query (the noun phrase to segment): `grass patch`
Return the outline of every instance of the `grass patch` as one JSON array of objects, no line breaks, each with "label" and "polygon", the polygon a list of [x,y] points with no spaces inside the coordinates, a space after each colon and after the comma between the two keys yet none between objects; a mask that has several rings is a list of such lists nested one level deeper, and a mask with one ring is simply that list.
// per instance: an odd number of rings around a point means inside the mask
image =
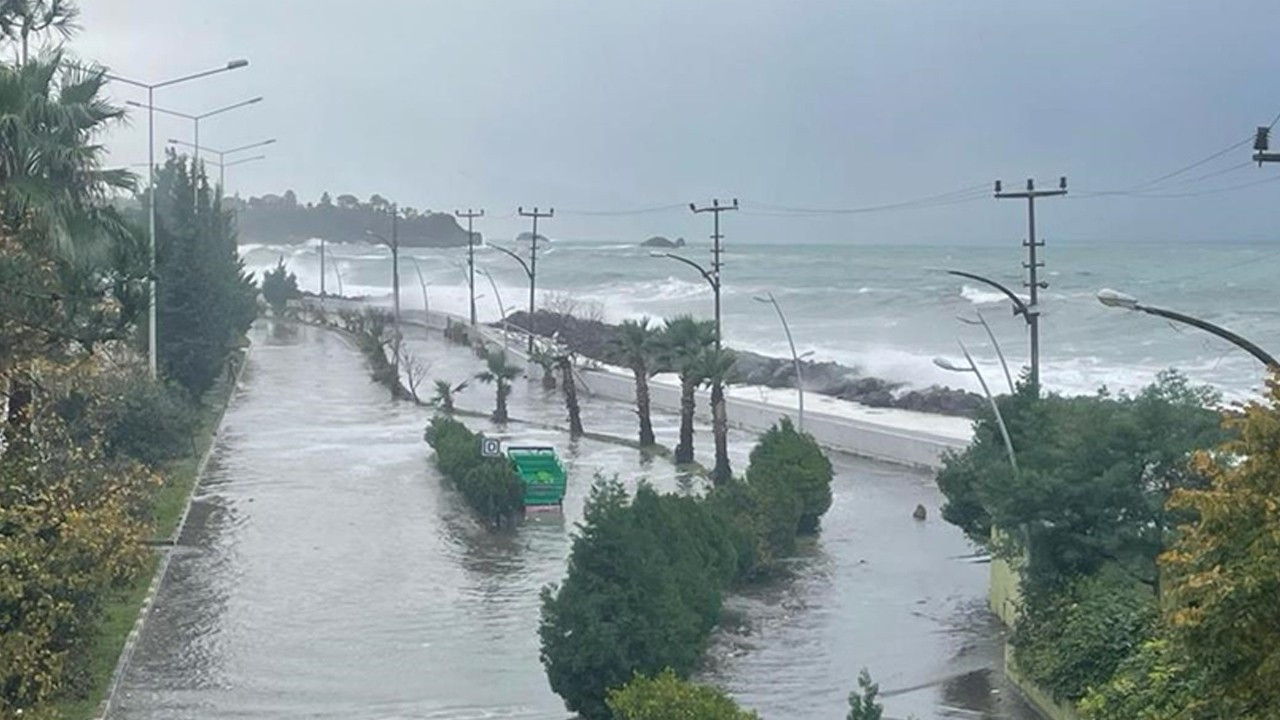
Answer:
[{"label": "grass patch", "polygon": [[[89,691],[85,696],[65,698],[54,704],[55,716],[67,720],[91,720],[106,696],[113,674],[129,634],[135,625],[150,585],[159,565],[160,555],[154,554],[143,571],[129,585],[113,593],[103,607],[99,625],[92,641]],[[164,483],[155,495],[152,506],[153,538],[164,541],[173,537],[198,479],[198,472],[201,460],[212,445],[235,385],[224,373],[206,395],[200,411],[200,421],[193,439],[190,454],[168,464],[164,472]],[[233,357],[239,366],[243,362],[244,355],[242,351]]]}]

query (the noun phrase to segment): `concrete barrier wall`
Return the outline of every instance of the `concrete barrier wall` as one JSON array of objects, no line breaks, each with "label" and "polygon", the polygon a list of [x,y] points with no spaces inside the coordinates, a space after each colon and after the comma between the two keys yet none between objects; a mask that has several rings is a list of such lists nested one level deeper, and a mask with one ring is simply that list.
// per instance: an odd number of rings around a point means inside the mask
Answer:
[{"label": "concrete barrier wall", "polygon": [[[843,452],[887,462],[927,469],[938,469],[946,451],[963,449],[967,444],[966,440],[922,430],[913,430],[806,409],[805,428],[822,446]],[[751,431],[763,431],[785,416],[797,421],[795,408],[729,396],[726,401],[729,419],[732,426]],[[634,399],[634,379],[630,374],[607,369],[581,369],[576,372],[579,386],[586,394],[631,403]],[[439,331],[451,324],[467,324],[466,318],[443,313],[414,310],[403,313],[402,322]],[[671,383],[650,381],[652,408],[668,412],[680,412],[680,386]],[[475,331],[479,339],[494,347],[502,346],[503,334],[500,329],[482,326]],[[509,334],[509,352],[526,361],[523,334],[513,328]],[[704,424],[709,422],[709,391],[699,390],[696,415]],[[358,310],[366,306],[362,302],[331,299],[325,300],[325,306],[331,313],[341,308]],[[319,301],[308,297],[307,304],[314,305]]]}]

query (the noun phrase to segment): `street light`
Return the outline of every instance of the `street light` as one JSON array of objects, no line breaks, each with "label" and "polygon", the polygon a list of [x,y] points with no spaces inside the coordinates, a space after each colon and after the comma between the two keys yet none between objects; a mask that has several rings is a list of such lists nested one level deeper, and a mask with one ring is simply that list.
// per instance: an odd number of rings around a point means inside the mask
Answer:
[{"label": "street light", "polygon": [[126,101],[126,105],[143,108],[193,121],[194,131],[192,145],[194,149],[193,158],[198,160],[200,149],[200,124],[201,120],[261,102],[264,98],[260,96],[198,114],[192,114],[160,107],[151,107],[135,101]]},{"label": "street light", "polygon": [[[1031,377],[1032,384],[1038,388],[1039,378],[1038,308],[1029,306],[1023,299],[1006,286],[992,279],[973,273],[957,270],[947,270],[948,274],[977,281],[992,287],[1007,297],[1011,303],[1014,316],[1022,316],[1025,320],[1032,338],[1030,359]],[[997,345],[997,352],[1005,369],[1005,373],[1013,393],[1013,384],[1001,350]],[[995,344],[995,339],[989,327],[979,313],[979,318]]]},{"label": "street light", "polygon": [[502,301],[501,296],[496,283],[490,272],[487,269],[481,268],[476,269],[489,280],[492,289],[502,317],[503,327],[503,348],[505,353],[508,348],[508,336],[509,326],[507,318],[507,313]]},{"label": "street light", "polygon": [[998,405],[990,391],[985,379],[962,342],[959,344],[968,366],[960,365],[944,358],[935,358],[933,362],[938,367],[945,370],[958,373],[972,373],[977,377],[982,389],[992,408],[1005,445],[1011,466],[1016,473],[1017,469],[1016,457],[1009,433]]},{"label": "street light", "polygon": [[755,301],[772,305],[778,316],[785,332],[793,358],[794,367],[796,374],[796,387],[798,395],[798,409],[797,422],[798,428],[802,433],[804,429],[804,394],[801,358],[797,353],[792,334],[785,316],[778,302],[770,291],[763,297],[757,296],[753,298]]},{"label": "street light", "polygon": [[[535,309],[534,295],[535,281],[535,273],[531,265],[516,253],[504,247],[489,242],[488,246],[516,260],[524,271],[530,283],[530,298],[528,322],[529,346],[528,352],[532,355],[532,346],[535,323],[534,313]],[[506,316],[504,311],[504,324]],[[504,350],[506,342],[504,338]]]},{"label": "street light", "polygon": [[[210,152],[219,156],[219,161],[214,164],[224,169],[238,163],[227,163],[226,156],[248,150],[274,144],[278,141],[273,138],[253,143],[226,150],[219,151],[212,148],[204,147],[198,149],[205,151]],[[196,148],[197,146],[192,143],[177,139],[168,139],[169,144]],[[225,188],[225,173],[220,176],[219,184]]]},{"label": "street light", "polygon": [[682,256],[672,253],[651,252],[650,257],[665,257],[680,262],[696,269],[711,287],[715,298],[715,314],[716,348],[720,349],[721,335],[720,296],[721,283],[718,275],[699,264]]},{"label": "street light", "polygon": [[391,223],[391,240],[370,230],[366,230],[367,235],[379,240],[391,249],[393,264],[393,296],[395,343],[395,367],[397,379],[399,376],[399,370],[401,335],[401,318],[400,287],[398,263],[398,208],[394,203],[390,205]]},{"label": "street light", "polygon": [[1110,289],[1103,289],[1098,292],[1096,297],[1103,306],[1141,312],[1189,325],[1221,338],[1244,350],[1260,361],[1269,369],[1280,368],[1280,364],[1272,356],[1250,341],[1224,328],[1194,317],[1172,311],[1140,304],[1134,296]]},{"label": "street light", "polygon": [[157,343],[156,310],[157,306],[155,273],[156,245],[156,209],[154,166],[154,91],[166,87],[245,67],[249,61],[242,59],[233,59],[224,66],[156,83],[148,83],[108,73],[103,74],[107,79],[127,84],[147,90],[148,128],[148,189],[150,202],[149,217],[149,284],[148,339],[149,368],[152,378],[157,377]]},{"label": "street light", "polygon": [[1001,347],[990,326],[986,321],[981,312],[975,311],[976,320],[959,315],[955,316],[957,320],[968,325],[980,325],[985,329],[998,357],[1008,384],[1009,390],[1011,394],[1016,392],[1014,383],[1004,355]]}]

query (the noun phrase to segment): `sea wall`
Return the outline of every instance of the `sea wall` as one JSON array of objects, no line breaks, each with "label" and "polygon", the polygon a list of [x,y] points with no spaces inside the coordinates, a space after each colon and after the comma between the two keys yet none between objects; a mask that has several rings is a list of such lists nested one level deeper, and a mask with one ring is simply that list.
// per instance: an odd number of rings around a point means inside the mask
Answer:
[{"label": "sea wall", "polygon": [[[925,469],[940,469],[944,453],[967,447],[971,437],[966,430],[939,432],[928,428],[942,416],[898,410],[881,410],[883,417],[892,417],[894,422],[883,422],[806,408],[804,427],[824,447],[846,453],[891,463]],[[727,400],[728,416],[733,426],[750,431],[764,431],[785,415],[798,422],[797,407],[730,396]],[[634,380],[631,373],[605,367],[576,370],[579,387],[588,394],[630,403],[634,397]],[[465,318],[443,312],[404,311],[402,322],[440,332],[450,325],[466,324]],[[654,378],[650,383],[652,408],[668,412],[679,412],[679,385]],[[500,327],[481,326],[472,331],[475,339],[496,347],[503,344],[505,331]],[[525,361],[525,334],[512,326],[506,334],[508,351]],[[328,311],[335,312],[340,308],[359,309],[368,306],[365,302],[330,298],[323,303]],[[709,392],[704,389],[698,392],[698,419],[709,423]],[[834,401],[853,410],[862,408],[854,403]],[[947,418],[950,426],[965,427],[954,418]],[[309,305],[320,304],[318,299],[309,297],[303,302]],[[530,367],[530,374],[536,376],[539,371]],[[911,427],[915,419],[919,419],[918,428]]]}]

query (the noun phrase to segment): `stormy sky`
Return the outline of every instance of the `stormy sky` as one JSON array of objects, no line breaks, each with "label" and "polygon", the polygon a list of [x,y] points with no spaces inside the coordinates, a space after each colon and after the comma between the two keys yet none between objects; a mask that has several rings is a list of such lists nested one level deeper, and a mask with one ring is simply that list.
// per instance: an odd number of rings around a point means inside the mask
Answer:
[{"label": "stormy sky", "polygon": [[[323,192],[381,195],[421,209],[485,208],[492,216],[479,227],[489,236],[510,236],[524,225],[510,216],[518,204],[556,207],[558,217],[542,226],[551,237],[628,241],[653,235],[705,237],[709,220],[679,209],[627,215],[584,215],[739,197],[745,210],[726,220],[726,233],[741,241],[920,242],[1003,242],[1023,236],[1023,206],[987,198],[941,206],[845,215],[793,215],[770,206],[845,209],[890,204],[989,184],[1070,177],[1071,197],[1043,202],[1041,232],[1052,241],[1270,241],[1280,236],[1280,164],[1248,167],[1249,144],[1161,183],[1145,184],[1246,138],[1280,112],[1279,50],[1275,35],[1280,6],[1272,0],[1211,3],[1188,0],[930,0],[708,0],[703,2],[584,0],[368,0],[358,3],[324,0],[98,0],[86,3],[75,51],[129,77],[157,81],[247,57],[249,68],[157,92],[156,105],[196,113],[262,94],[264,103],[202,123],[202,144],[223,149],[275,136],[268,159],[228,171],[228,190],[246,195],[293,189],[305,201]],[[146,162],[146,116],[137,115],[108,139],[115,165]],[[190,122],[161,117],[156,137],[191,139]],[[122,85],[112,90],[118,99],[145,99]],[[1220,192],[1269,178],[1279,181]]]}]

